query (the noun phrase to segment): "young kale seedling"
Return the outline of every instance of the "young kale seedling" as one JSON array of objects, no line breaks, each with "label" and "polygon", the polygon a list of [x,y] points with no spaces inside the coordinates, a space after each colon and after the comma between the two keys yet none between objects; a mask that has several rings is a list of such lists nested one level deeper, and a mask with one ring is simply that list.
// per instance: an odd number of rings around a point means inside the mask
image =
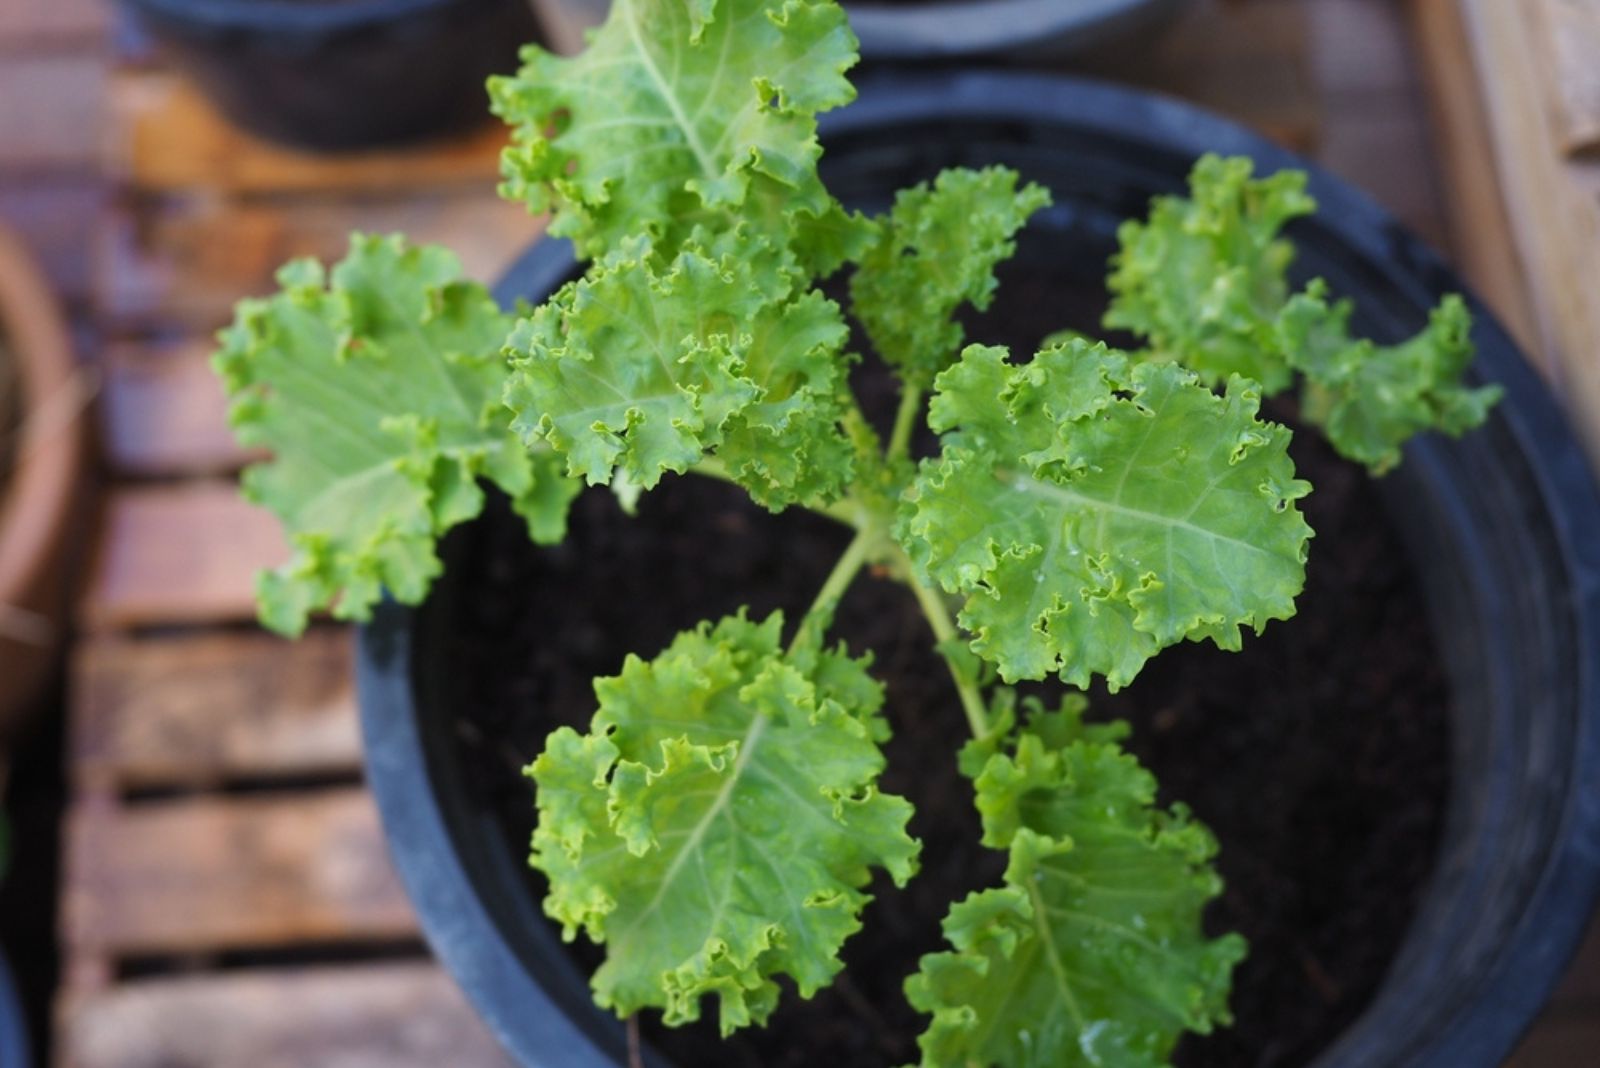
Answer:
[{"label": "young kale seedling", "polygon": [[[1237,650],[1243,632],[1292,615],[1310,538],[1283,427],[1259,418],[1260,399],[1303,380],[1302,412],[1345,454],[1381,472],[1415,431],[1481,423],[1495,393],[1458,384],[1470,351],[1465,305],[1448,298],[1417,338],[1388,349],[1354,338],[1320,282],[1290,294],[1282,224],[1313,209],[1296,172],[1254,180],[1248,160],[1202,159],[1187,199],[1164,198],[1122,231],[1106,324],[1145,339],[1135,352],[1065,335],[1028,355],[965,342],[957,310],[988,305],[1015,233],[1050,197],[1007,169],[952,170],[903,193],[879,219],[844,210],[818,179],[815,115],[849,101],[856,42],[833,0],[615,0],[609,20],[574,59],[527,49],[520,74],[491,83],[494,109],[514,127],[503,187],[572,241],[586,269],[538,307],[504,314],[443,250],[360,236],[331,276],[303,261],[284,268],[280,295],[243,303],[218,355],[239,437],[276,455],[246,473],[245,493],[284,519],[295,557],[260,583],[263,620],[293,634],[319,609],[362,620],[383,591],[415,604],[441,569],[435,540],[482,509],[485,480],[507,494],[535,542],[558,542],[580,483],[611,485],[626,502],[683,472],[732,481],[768,508],[808,507],[846,524],[855,535],[804,617],[707,621],[594,685],[599,708],[587,733],[558,729],[531,768],[539,810],[531,860],[551,881],[545,909],[573,938],[580,929],[608,951],[592,982],[597,1002],[623,1015],[656,1008],[670,1025],[696,1019],[713,994],[724,1033],[768,1018],[786,975],[805,997],[832,981],[877,867],[902,884],[917,872],[909,802],[878,790],[888,724],[867,659],[826,641],[832,611],[866,566],[899,580],[924,611],[972,729],[958,759],[974,784],[985,844],[1009,856],[1003,883],[953,904],[944,928],[952,949],[926,957],[905,990],[931,1021],[920,1041],[925,1065],[1162,1065],[1182,1032],[1228,1022],[1227,989],[1244,941],[1204,936],[1200,914],[1219,890],[1212,836],[1182,810],[1158,807],[1154,778],[1122,749],[1123,726],[1085,724],[1081,697],[1050,710],[1017,699],[1006,683],[1047,678],[1125,686],[1160,649],[1188,638]],[[846,312],[816,285],[848,265],[851,311],[903,391],[891,433],[880,441],[849,390]],[[939,435],[937,453],[917,462],[909,445],[923,420]]]}]

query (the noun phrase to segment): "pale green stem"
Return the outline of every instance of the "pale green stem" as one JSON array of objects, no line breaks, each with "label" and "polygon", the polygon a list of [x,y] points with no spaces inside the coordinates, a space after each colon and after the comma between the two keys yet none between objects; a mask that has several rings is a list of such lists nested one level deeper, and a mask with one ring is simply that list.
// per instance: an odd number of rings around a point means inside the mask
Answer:
[{"label": "pale green stem", "polygon": [[858,573],[866,563],[876,538],[869,532],[864,530],[857,533],[835,565],[800,623],[790,647],[791,651],[800,644],[804,636],[811,632],[811,622],[817,617],[826,614],[831,614]]},{"label": "pale green stem", "polygon": [[984,738],[990,733],[990,727],[985,702],[976,684],[966,676],[946,651],[948,645],[961,637],[940,591],[923,586],[909,566],[905,570],[906,580],[916,597],[934,633],[937,645],[945,659],[975,738]]},{"label": "pale green stem", "polygon": [[924,392],[921,386],[908,381],[904,388],[885,455],[890,460],[909,456],[910,439],[922,410]]}]

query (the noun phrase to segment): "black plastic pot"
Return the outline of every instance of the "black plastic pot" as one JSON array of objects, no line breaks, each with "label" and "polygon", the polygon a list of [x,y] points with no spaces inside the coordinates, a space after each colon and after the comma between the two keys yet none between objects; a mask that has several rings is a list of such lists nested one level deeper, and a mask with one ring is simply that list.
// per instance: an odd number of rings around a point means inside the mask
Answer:
[{"label": "black plastic pot", "polygon": [[[1189,0],[934,0],[902,3],[843,0],[865,61],[935,62],[960,59],[993,58],[1020,62],[1063,59],[1158,28]],[[546,32],[555,47],[569,53],[581,48],[583,31],[604,21],[610,0],[532,0]]]},{"label": "black plastic pot", "polygon": [[[1478,1068],[1499,1064],[1535,1015],[1563,969],[1595,904],[1600,865],[1600,496],[1573,437],[1547,390],[1484,308],[1475,304],[1476,378],[1502,383],[1506,394],[1487,426],[1457,442],[1428,436],[1410,445],[1403,466],[1381,483],[1386,508],[1407,541],[1454,691],[1452,794],[1437,872],[1386,982],[1364,1015],[1316,1061],[1318,1068]],[[1034,220],[1018,255],[1098,287],[1119,221],[1143,213],[1152,194],[1180,190],[1194,157],[1206,151],[1253,156],[1263,170],[1306,166],[1321,211],[1295,231],[1299,272],[1327,277],[1334,291],[1357,298],[1356,330],[1382,341],[1396,341],[1419,327],[1439,295],[1462,287],[1439,259],[1364,195],[1237,126],[1170,100],[1099,84],[1021,75],[972,74],[935,80],[891,80],[863,85],[860,100],[825,124],[827,182],[846,202],[881,207],[893,190],[951,165],[1005,163],[1052,188],[1057,205]],[[396,860],[434,948],[511,1051],[527,1065],[554,1068],[619,1065],[623,1040],[619,1025],[590,1004],[585,985],[523,885],[523,844],[507,841],[494,814],[469,802],[451,723],[451,682],[440,666],[438,639],[463,591],[447,574],[423,609],[386,605],[360,638],[359,682],[370,775]],[[542,296],[571,274],[571,261],[561,244],[537,245],[501,283],[501,298]]]},{"label": "black plastic pot", "polygon": [[232,120],[259,135],[288,144],[318,150],[348,150],[404,143],[469,128],[488,118],[487,77],[516,69],[518,46],[536,37],[538,27],[523,0],[124,0],[123,4]]},{"label": "black plastic pot", "polygon": [[5,958],[0,955],[0,1068],[28,1068],[31,1064],[25,1018],[15,985]]}]

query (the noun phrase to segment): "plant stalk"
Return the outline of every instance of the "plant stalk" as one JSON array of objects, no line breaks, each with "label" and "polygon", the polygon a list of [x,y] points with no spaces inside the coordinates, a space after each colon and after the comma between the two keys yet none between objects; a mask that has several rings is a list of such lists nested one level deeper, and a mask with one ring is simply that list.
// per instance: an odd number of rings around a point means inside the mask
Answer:
[{"label": "plant stalk", "polygon": [[900,458],[909,458],[911,436],[921,413],[924,390],[920,385],[906,381],[885,455],[891,461]]},{"label": "plant stalk", "polygon": [[922,585],[908,563],[905,569],[906,581],[915,595],[935,635],[937,647],[944,658],[975,738],[985,738],[991,731],[985,703],[976,683],[970,679],[946,650],[951,643],[961,639],[941,592]]},{"label": "plant stalk", "polygon": [[789,648],[793,653],[814,631],[819,637],[825,628],[817,623],[822,617],[830,616],[856,576],[868,560],[875,538],[869,531],[862,530],[857,533],[838,560],[801,621]]}]

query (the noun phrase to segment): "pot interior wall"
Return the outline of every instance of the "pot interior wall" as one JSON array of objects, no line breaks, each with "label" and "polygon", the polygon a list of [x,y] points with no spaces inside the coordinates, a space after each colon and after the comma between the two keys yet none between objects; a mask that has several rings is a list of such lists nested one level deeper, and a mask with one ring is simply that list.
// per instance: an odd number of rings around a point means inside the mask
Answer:
[{"label": "pot interior wall", "polygon": [[[1593,489],[1583,468],[1566,457],[1570,438],[1498,327],[1480,321],[1481,369],[1513,387],[1489,425],[1459,442],[1419,440],[1381,487],[1421,581],[1454,694],[1454,770],[1445,843],[1433,884],[1386,984],[1364,1017],[1316,1062],[1320,1068],[1413,1064],[1462,1066],[1496,1064],[1553,983],[1572,940],[1556,936],[1532,951],[1525,926],[1539,922],[1569,934],[1593,897],[1594,857],[1580,865],[1569,858],[1577,768],[1593,758],[1594,741],[1579,713],[1589,704],[1593,568],[1552,503],[1567,498],[1593,511]],[[1179,190],[1196,150],[1244,151],[1283,166],[1288,158],[1239,130],[1164,104],[1130,106],[1131,93],[1045,81],[1032,96],[996,78],[898,98],[886,93],[832,128],[824,170],[831,187],[846,201],[871,210],[885,206],[890,190],[930,177],[944,166],[1007,164],[1051,188],[1056,201],[1021,245],[1018,261],[1044,263],[1088,287],[1100,286],[1118,222],[1144,213],[1150,195]],[[518,959],[595,1044],[592,1061],[566,1050],[529,1063],[596,1064],[621,1057],[621,1031],[587,1001],[583,978],[562,952],[526,889],[522,850],[508,843],[490,814],[467,807],[446,719],[453,686],[434,663],[414,663],[422,747],[456,855],[474,883],[483,907]],[[1456,285],[1441,266],[1365,200],[1318,176],[1312,182],[1326,214],[1296,227],[1297,275],[1326,277],[1335,293],[1357,297],[1356,331],[1383,342],[1399,341],[1422,325],[1437,294]],[[507,282],[505,296],[547,291],[570,269],[557,252],[539,248]],[[417,621],[417,648],[427,648],[429,632],[449,625],[451,592],[447,581]],[[1099,96],[1124,112],[1101,116]]]}]

